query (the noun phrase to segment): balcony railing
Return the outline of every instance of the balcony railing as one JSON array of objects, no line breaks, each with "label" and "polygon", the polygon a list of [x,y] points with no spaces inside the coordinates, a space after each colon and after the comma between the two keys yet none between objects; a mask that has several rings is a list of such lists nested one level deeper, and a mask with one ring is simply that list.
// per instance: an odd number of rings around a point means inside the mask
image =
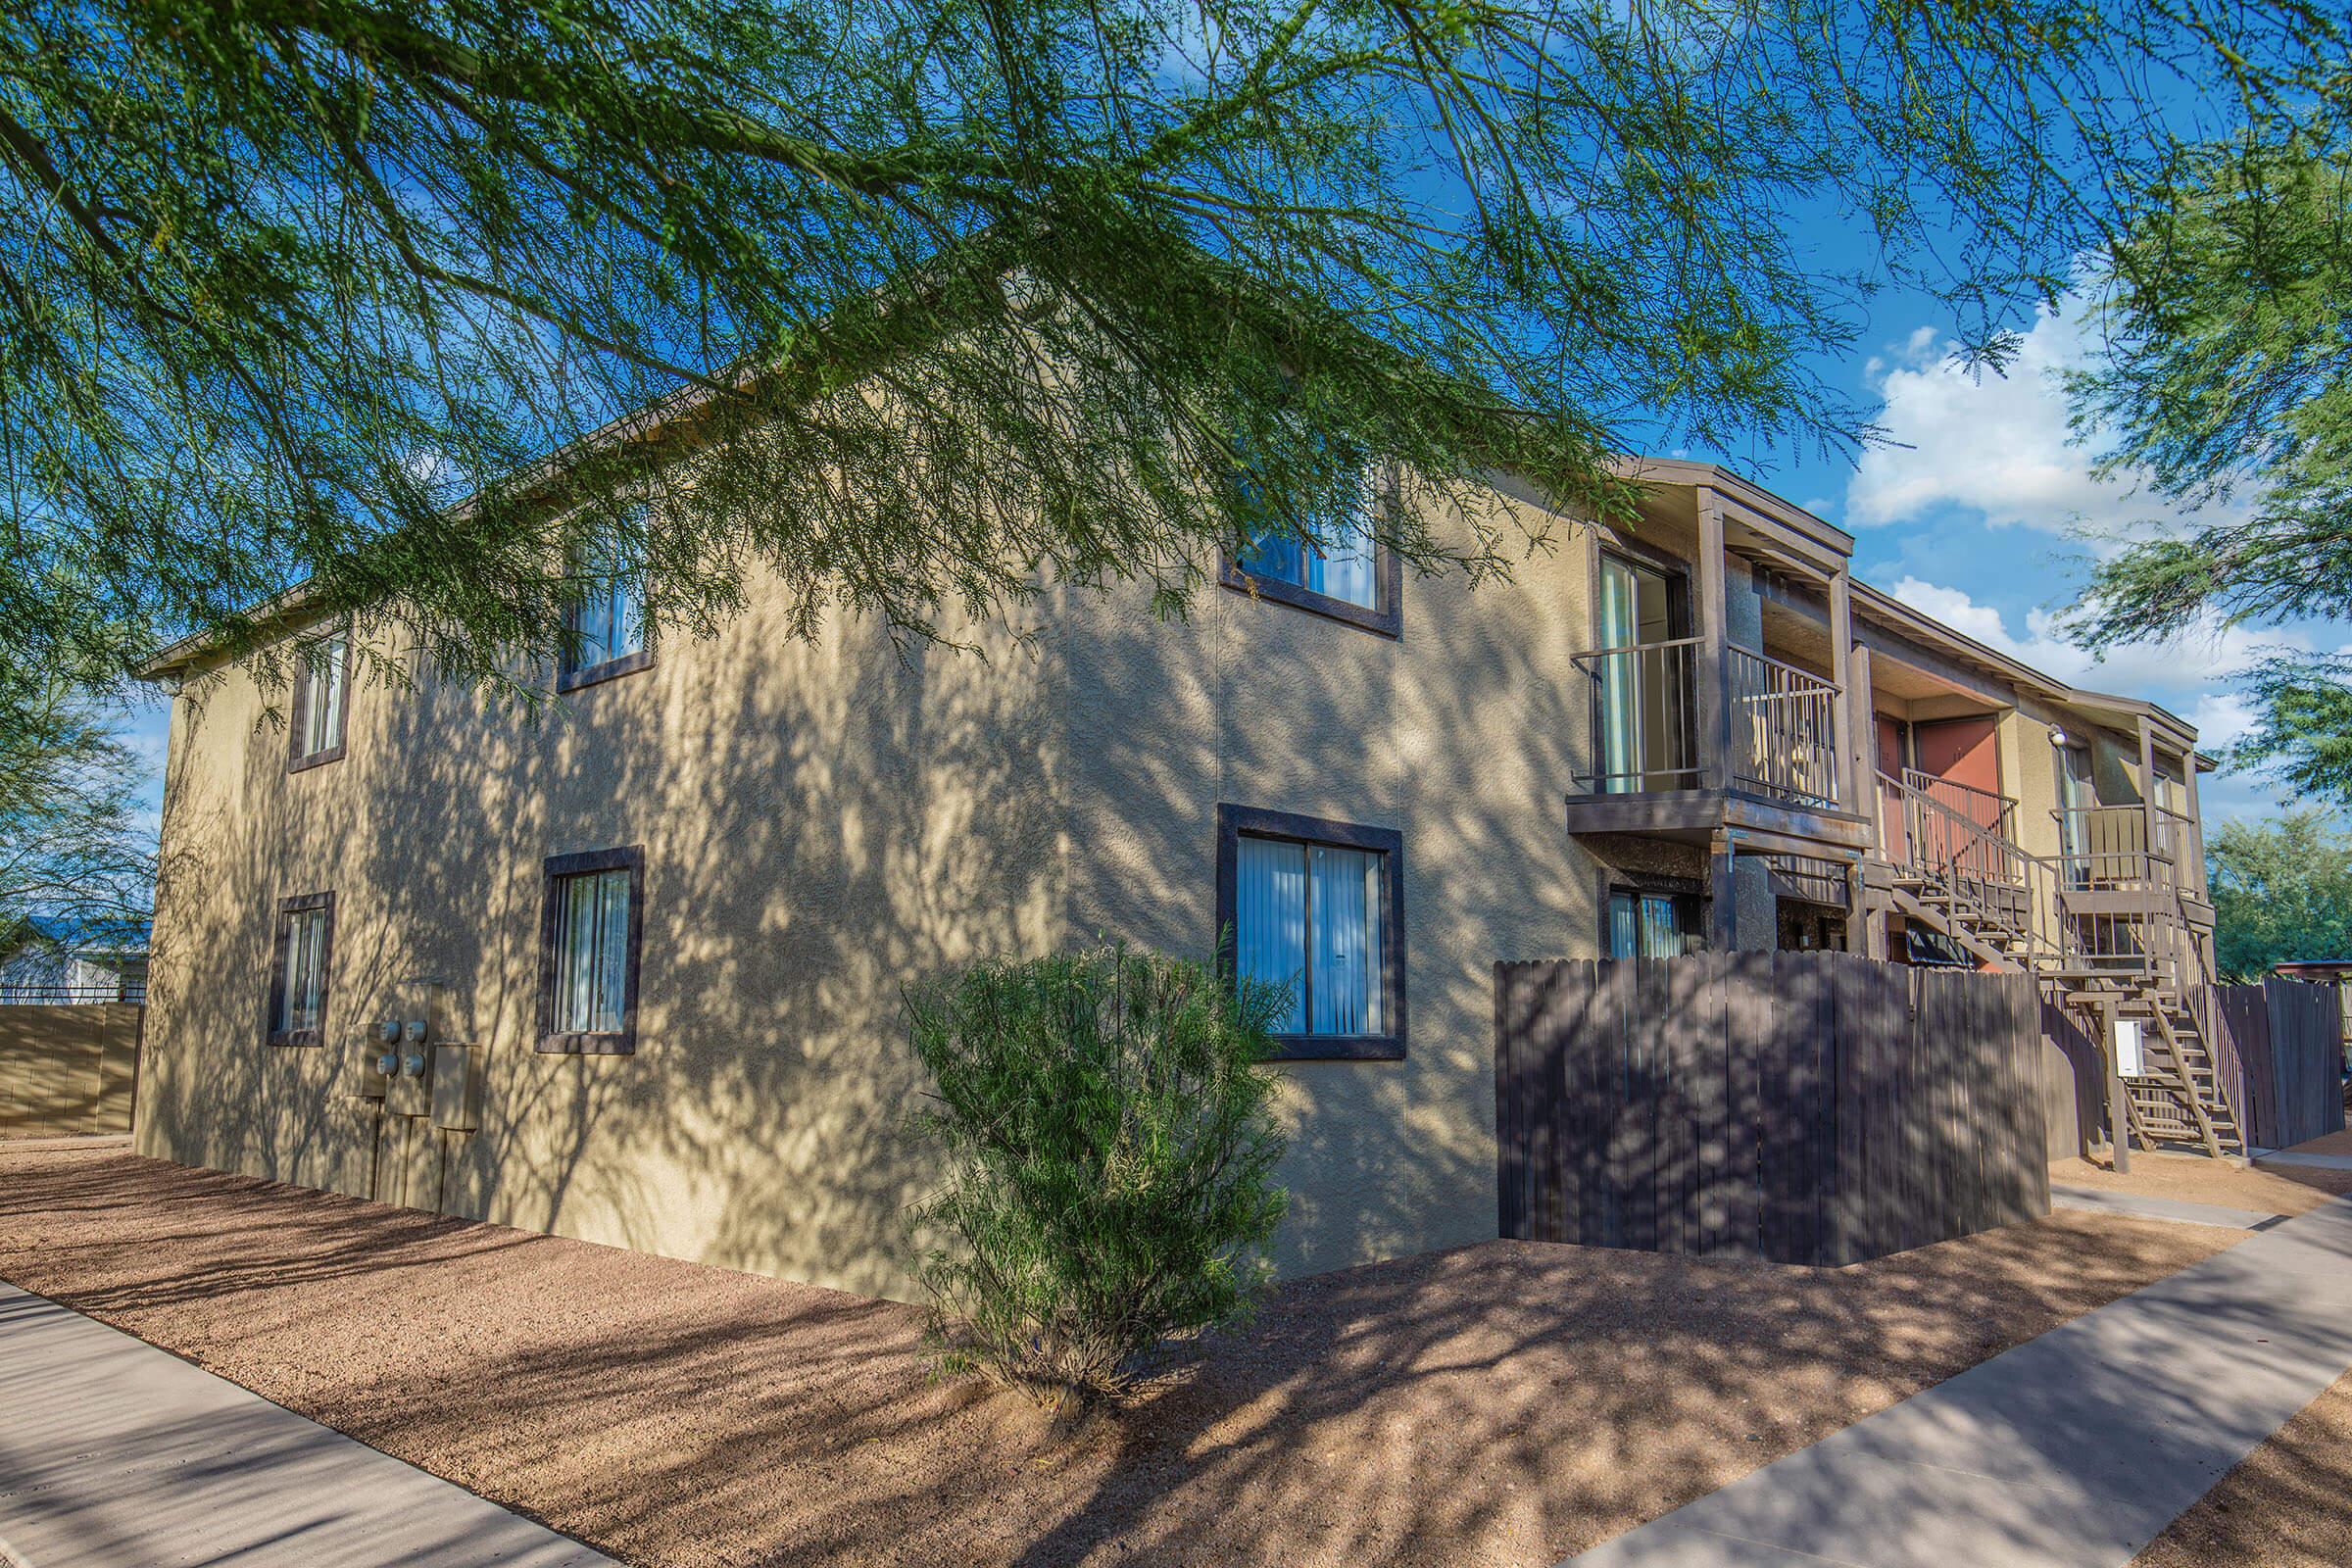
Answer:
[{"label": "balcony railing", "polygon": [[2085,889],[2160,885],[2167,890],[2201,892],[2193,860],[2194,837],[2189,819],[2180,813],[2158,808],[2151,836],[2148,808],[2138,805],[2059,808],[2055,812],[2062,849],[2075,887]]},{"label": "balcony railing", "polygon": [[1728,649],[1734,785],[1811,807],[1834,808],[1839,796],[1835,715],[1839,694],[1836,684],[1801,668],[1735,645]]},{"label": "balcony railing", "polygon": [[1686,638],[1587,653],[1576,658],[1592,681],[1592,709],[1597,766],[1579,783],[1595,794],[1641,793],[1696,789],[1703,783],[1704,763],[1695,741],[1694,666],[1702,645],[1698,638]]},{"label": "balcony railing", "polygon": [[1906,766],[1896,774],[1878,774],[1881,845],[1886,858],[1898,865],[1948,867],[1956,874],[1986,883],[2014,883],[2018,877],[2015,861],[2001,847],[2016,845],[2015,801],[2005,796]]},{"label": "balcony railing", "polygon": [[1811,807],[1834,807],[1839,787],[1834,717],[1838,695],[1836,685],[1798,667],[1735,645],[1729,648],[1728,702],[1732,734],[1729,760],[1709,759],[1698,742],[1694,677],[1705,648],[1699,638],[1685,638],[1585,653],[1577,661],[1592,678],[1596,766],[1579,782],[1596,795],[1700,789],[1712,771],[1736,787]]}]

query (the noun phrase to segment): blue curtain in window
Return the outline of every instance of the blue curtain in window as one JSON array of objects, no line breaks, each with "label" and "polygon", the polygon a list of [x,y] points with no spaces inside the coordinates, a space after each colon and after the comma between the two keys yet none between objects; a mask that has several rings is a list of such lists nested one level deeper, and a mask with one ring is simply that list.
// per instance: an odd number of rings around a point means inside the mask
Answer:
[{"label": "blue curtain in window", "polygon": [[1375,1034],[1383,1030],[1381,974],[1382,857],[1375,853],[1316,845],[1311,852],[1313,879],[1311,904],[1314,931],[1310,1031],[1317,1034]]},{"label": "blue curtain in window", "polygon": [[1272,1025],[1277,1032],[1298,1033],[1305,1030],[1306,873],[1304,846],[1293,842],[1246,837],[1238,840],[1235,931],[1237,971],[1244,977],[1288,988],[1291,1000],[1288,1011]]}]

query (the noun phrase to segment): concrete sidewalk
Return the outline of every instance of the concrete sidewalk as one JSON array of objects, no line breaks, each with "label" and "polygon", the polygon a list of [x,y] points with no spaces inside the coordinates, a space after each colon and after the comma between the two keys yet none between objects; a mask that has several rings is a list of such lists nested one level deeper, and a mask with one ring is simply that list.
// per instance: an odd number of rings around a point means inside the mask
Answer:
[{"label": "concrete sidewalk", "polygon": [[1780,1568],[1828,1563],[1856,1568],[1941,1568],[1969,1562],[2011,1568],[2120,1568],[2259,1444],[2352,1366],[2352,1200],[2339,1199],[2009,1350],[1661,1518],[1571,1559],[1581,1568]]},{"label": "concrete sidewalk", "polygon": [[2235,1229],[2264,1230],[2283,1222],[2281,1216],[2270,1211],[2237,1208],[2099,1188],[2053,1183],[2050,1189],[2053,1206]]},{"label": "concrete sidewalk", "polygon": [[2352,1170],[2352,1155],[2276,1152],[2265,1152],[2257,1154],[2254,1159],[2255,1165],[2278,1164],[2336,1170]]},{"label": "concrete sidewalk", "polygon": [[167,1564],[235,1565],[239,1568],[372,1568],[391,1564],[509,1565],[513,1568],[610,1568],[611,1558],[65,1307],[0,1282],[0,1562],[27,1568],[158,1568]]}]

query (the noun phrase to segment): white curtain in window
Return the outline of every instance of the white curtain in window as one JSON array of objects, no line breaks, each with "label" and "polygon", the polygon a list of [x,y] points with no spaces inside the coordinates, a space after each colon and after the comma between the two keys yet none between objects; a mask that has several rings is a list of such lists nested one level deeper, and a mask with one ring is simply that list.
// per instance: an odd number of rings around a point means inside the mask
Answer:
[{"label": "white curtain in window", "polygon": [[1272,1026],[1277,1032],[1298,1033],[1305,1029],[1306,878],[1304,847],[1297,843],[1244,836],[1238,841],[1235,927],[1237,972],[1248,978],[1290,988],[1290,1010]]},{"label": "white curtain in window", "polygon": [[562,882],[554,1028],[559,1032],[617,1032],[623,1027],[627,978],[630,872],[624,868],[568,877]]},{"label": "white curtain in window", "polygon": [[317,1028],[321,1009],[323,982],[324,910],[313,909],[294,912],[288,916],[279,1016],[274,1027],[286,1031]]},{"label": "white curtain in window", "polygon": [[614,1033],[622,1028],[627,963],[630,875],[624,868],[605,872],[599,877],[600,899],[596,998],[591,1029]]},{"label": "white curtain in window", "polygon": [[1383,1027],[1380,974],[1382,896],[1381,889],[1382,857],[1375,853],[1316,845],[1312,850],[1314,949],[1311,965],[1311,1033],[1348,1035],[1379,1033]]},{"label": "white curtain in window", "polygon": [[1369,516],[1358,513],[1334,534],[1319,553],[1308,552],[1306,588],[1366,608],[1377,608],[1378,590],[1374,569],[1376,551]]}]

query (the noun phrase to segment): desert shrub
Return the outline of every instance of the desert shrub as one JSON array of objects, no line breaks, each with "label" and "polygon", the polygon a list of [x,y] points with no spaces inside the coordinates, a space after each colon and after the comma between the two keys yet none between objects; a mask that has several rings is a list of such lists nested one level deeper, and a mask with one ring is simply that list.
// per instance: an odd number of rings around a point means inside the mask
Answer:
[{"label": "desert shrub", "polygon": [[1285,1001],[1278,991],[1247,982],[1238,991],[1207,966],[1118,946],[977,967],[908,998],[914,1047],[936,1083],[918,1123],[947,1157],[946,1185],[911,1212],[915,1232],[936,1242],[921,1250],[918,1273],[932,1299],[934,1346],[943,1368],[998,1376],[1053,1406],[1116,1394],[1131,1381],[1139,1354],[1162,1341],[1231,1324],[1245,1317],[1271,1271],[1263,1251],[1283,1213],[1287,1197],[1270,1179],[1283,1145],[1271,1111],[1275,1079],[1261,1064]]}]

